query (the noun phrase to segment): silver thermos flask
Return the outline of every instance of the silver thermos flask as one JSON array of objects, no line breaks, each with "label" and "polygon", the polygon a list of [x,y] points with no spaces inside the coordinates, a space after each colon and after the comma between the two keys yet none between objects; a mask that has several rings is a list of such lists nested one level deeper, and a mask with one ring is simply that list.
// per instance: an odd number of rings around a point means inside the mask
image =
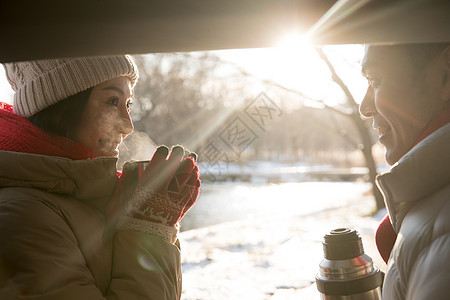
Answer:
[{"label": "silver thermos flask", "polygon": [[321,295],[321,299],[332,300],[377,300],[381,299],[381,287],[384,275],[373,263],[371,258],[365,254],[360,235],[356,230],[348,228],[339,228],[331,231],[324,236],[323,245],[324,257],[319,266],[319,271],[316,277],[316,282],[317,288]]}]

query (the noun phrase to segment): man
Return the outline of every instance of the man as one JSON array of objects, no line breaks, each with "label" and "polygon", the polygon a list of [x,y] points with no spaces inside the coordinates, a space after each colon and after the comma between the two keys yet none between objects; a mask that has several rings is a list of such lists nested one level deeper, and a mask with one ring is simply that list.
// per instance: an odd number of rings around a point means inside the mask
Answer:
[{"label": "man", "polygon": [[362,63],[362,70],[370,85],[360,107],[360,111],[362,115],[373,120],[373,127],[378,131],[379,141],[386,149],[386,160],[392,167],[391,171],[378,177],[377,182],[383,194],[390,217],[384,219],[377,233],[377,242],[381,255],[388,261],[388,265],[383,290],[383,299],[448,299],[450,291],[450,48],[448,44],[403,45],[389,46],[367,46]]}]

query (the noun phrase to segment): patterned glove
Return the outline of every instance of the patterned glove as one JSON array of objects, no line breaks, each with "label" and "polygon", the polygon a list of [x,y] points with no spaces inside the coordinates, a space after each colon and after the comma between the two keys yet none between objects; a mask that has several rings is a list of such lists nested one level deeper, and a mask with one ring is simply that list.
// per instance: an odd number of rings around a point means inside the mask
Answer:
[{"label": "patterned glove", "polygon": [[[123,196],[131,195],[131,199],[126,205],[124,213],[117,228],[122,229],[144,231],[159,235],[173,243],[176,239],[176,235],[178,231],[179,222],[196,201],[198,197],[200,188],[199,170],[195,163],[196,159],[196,154],[190,154],[185,157],[185,150],[180,146],[175,146],[170,154],[167,147],[163,146],[158,148],[148,165],[139,164],[139,166],[132,176],[128,170],[130,166],[124,167],[123,180],[128,183],[128,188],[122,188]],[[137,186],[132,183],[137,180]]]}]

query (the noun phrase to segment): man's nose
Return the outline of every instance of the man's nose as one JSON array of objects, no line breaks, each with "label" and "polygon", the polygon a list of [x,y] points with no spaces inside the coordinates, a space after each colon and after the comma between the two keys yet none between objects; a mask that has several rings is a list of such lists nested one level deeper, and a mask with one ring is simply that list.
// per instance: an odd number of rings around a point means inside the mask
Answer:
[{"label": "man's nose", "polygon": [[361,103],[359,108],[361,115],[362,115],[367,118],[372,117],[376,111],[376,110],[374,102],[374,93],[373,88],[369,86],[367,89],[366,93]]}]

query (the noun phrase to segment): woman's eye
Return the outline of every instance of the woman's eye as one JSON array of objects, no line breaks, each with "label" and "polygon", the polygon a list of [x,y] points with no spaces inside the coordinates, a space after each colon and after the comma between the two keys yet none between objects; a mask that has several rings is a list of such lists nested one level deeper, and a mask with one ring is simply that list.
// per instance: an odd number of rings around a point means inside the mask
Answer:
[{"label": "woman's eye", "polygon": [[110,99],[106,102],[109,104],[116,106],[118,105],[119,99],[115,97]]}]

